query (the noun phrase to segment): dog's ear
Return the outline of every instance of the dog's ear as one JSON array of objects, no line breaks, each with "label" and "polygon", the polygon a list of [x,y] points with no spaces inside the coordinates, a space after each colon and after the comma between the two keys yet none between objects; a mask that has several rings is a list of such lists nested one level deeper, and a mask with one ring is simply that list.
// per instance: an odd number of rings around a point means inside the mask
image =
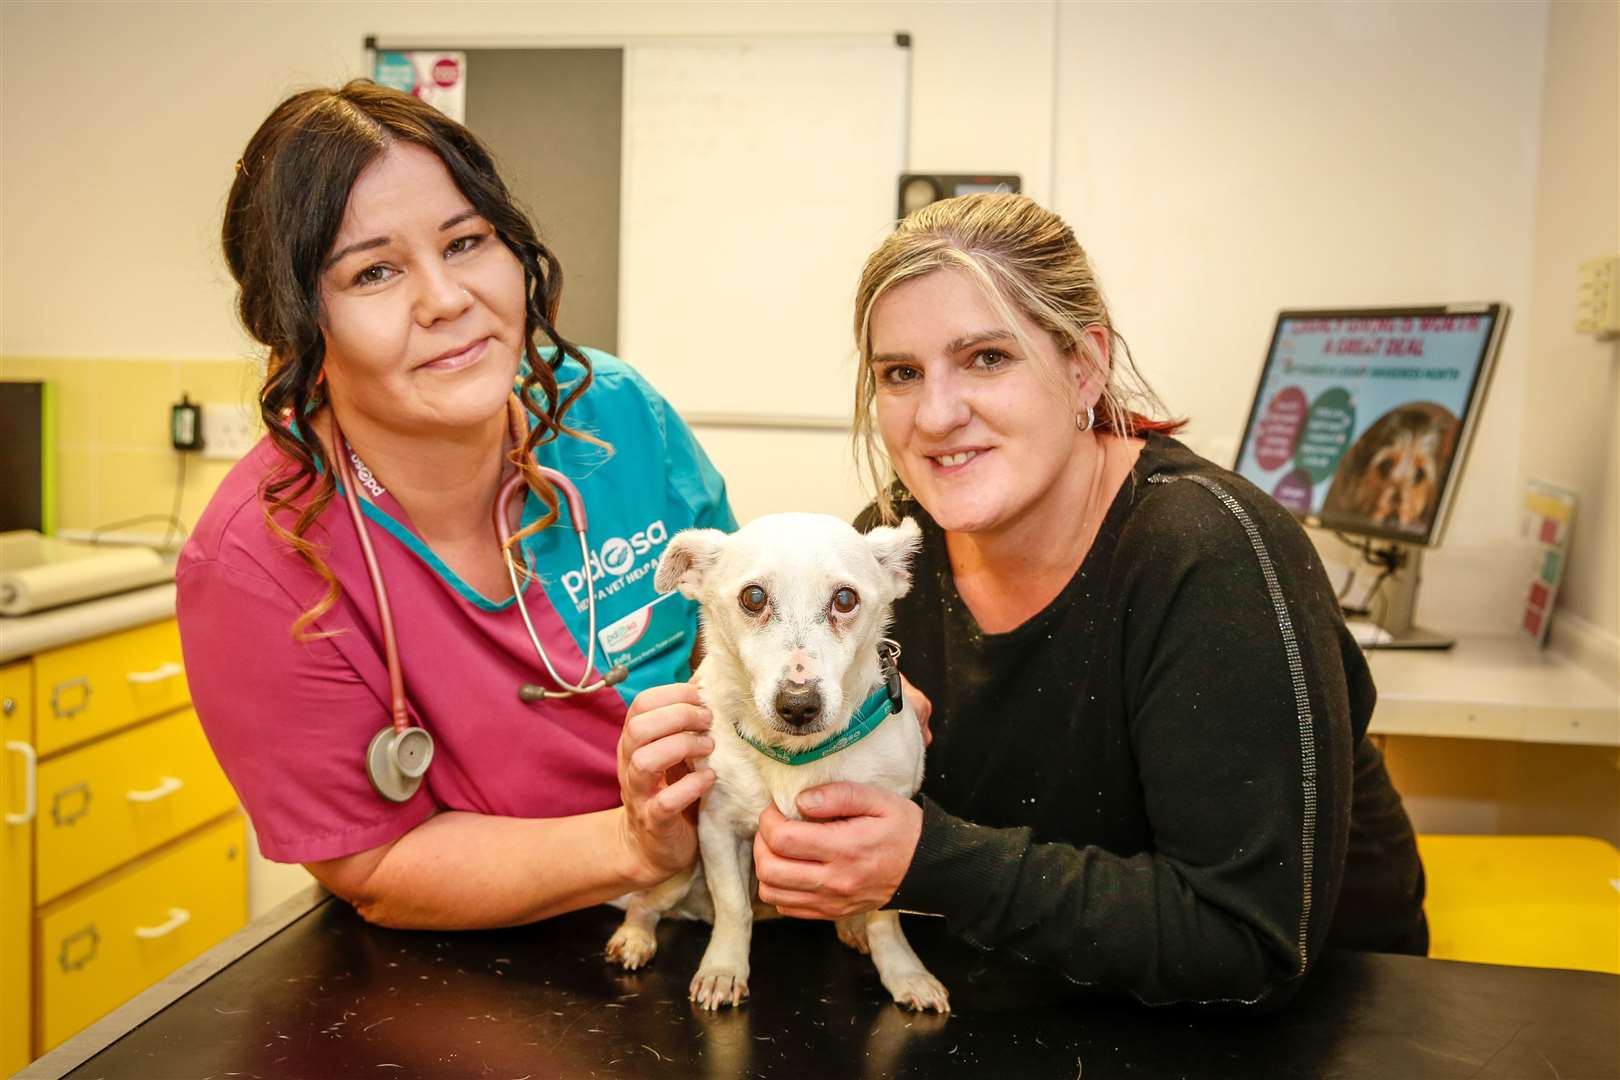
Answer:
[{"label": "dog's ear", "polygon": [[906,595],[912,586],[911,562],[921,542],[921,530],[913,519],[905,518],[896,526],[874,528],[866,534],[866,539],[879,565],[891,578],[896,598]]},{"label": "dog's ear", "polygon": [[655,575],[654,586],[660,594],[677,589],[688,599],[698,599],[704,578],[715,562],[726,539],[726,534],[717,529],[688,529],[677,533],[670,541],[661,558]]}]

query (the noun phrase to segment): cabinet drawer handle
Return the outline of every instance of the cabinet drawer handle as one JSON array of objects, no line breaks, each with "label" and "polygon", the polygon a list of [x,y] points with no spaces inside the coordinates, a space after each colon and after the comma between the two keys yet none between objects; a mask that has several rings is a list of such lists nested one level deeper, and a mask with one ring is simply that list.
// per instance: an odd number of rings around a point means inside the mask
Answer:
[{"label": "cabinet drawer handle", "polygon": [[151,789],[138,791],[130,791],[125,794],[130,802],[149,803],[165,798],[181,790],[184,782],[179,778],[165,775],[157,787]]},{"label": "cabinet drawer handle", "polygon": [[[82,782],[55,792],[52,802],[52,818],[56,825],[62,827],[70,826],[88,813],[92,798],[91,789],[87,783]],[[76,806],[71,805],[74,796],[78,796],[79,800]]]},{"label": "cabinet drawer handle", "polygon": [[147,684],[161,682],[182,675],[184,670],[181,664],[169,660],[151,671],[128,673],[126,677],[130,683],[141,684]]},{"label": "cabinet drawer handle", "polygon": [[[58,718],[67,719],[82,711],[89,705],[92,689],[88,676],[80,676],[56,684],[52,689],[51,704],[53,714]],[[65,704],[64,695],[76,688],[83,691],[77,702],[69,707]]]},{"label": "cabinet drawer handle", "polygon": [[25,768],[25,810],[21,813],[5,813],[5,822],[9,825],[26,825],[35,819],[37,807],[36,774],[37,770],[37,755],[30,743],[19,741],[6,741],[5,750],[20,754],[24,758]]},{"label": "cabinet drawer handle", "polygon": [[[59,965],[65,973],[83,969],[96,955],[99,947],[99,934],[95,926],[92,924],[63,938],[59,949],[58,958]],[[73,949],[76,942],[84,942],[83,946],[78,950]]]},{"label": "cabinet drawer handle", "polygon": [[165,922],[155,927],[136,927],[134,931],[136,937],[145,940],[157,939],[168,935],[187,923],[192,918],[188,910],[181,908],[169,908],[169,917]]}]

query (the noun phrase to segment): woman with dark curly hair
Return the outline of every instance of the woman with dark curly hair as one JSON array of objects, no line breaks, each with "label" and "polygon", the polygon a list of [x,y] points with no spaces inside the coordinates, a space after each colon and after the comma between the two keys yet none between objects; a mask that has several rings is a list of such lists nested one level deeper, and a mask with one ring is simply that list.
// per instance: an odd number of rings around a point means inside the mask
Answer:
[{"label": "woman with dark curly hair", "polygon": [[516,925],[605,900],[657,882],[692,863],[696,836],[686,814],[713,779],[684,765],[710,749],[707,714],[686,682],[696,641],[695,609],[679,597],[657,598],[651,571],[667,539],[685,526],[735,527],[722,482],[683,423],[649,385],[618,359],[566,342],[555,329],[562,271],[502,182],[489,153],[467,129],[411,96],[364,82],[294,94],[272,111],[244,150],[224,213],[223,244],[245,328],[269,353],[259,399],[266,435],[221,484],[180,559],[178,610],[189,680],[200,719],[270,858],[300,864],[375,923],[419,928]]}]

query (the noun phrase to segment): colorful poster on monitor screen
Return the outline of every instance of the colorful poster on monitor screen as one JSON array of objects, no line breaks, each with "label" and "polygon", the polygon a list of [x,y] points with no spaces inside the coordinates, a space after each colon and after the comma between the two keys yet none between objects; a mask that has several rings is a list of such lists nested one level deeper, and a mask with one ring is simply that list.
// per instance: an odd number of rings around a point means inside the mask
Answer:
[{"label": "colorful poster on monitor screen", "polygon": [[1493,326],[1485,314],[1284,318],[1279,325],[1237,471],[1298,515],[1318,518],[1327,526],[1423,541],[1431,531],[1458,444],[1473,385]]}]

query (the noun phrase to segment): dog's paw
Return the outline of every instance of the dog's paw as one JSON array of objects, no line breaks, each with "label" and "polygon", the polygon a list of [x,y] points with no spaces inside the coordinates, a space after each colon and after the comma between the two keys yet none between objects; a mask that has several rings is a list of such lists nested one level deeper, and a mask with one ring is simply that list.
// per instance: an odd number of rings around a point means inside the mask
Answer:
[{"label": "dog's paw", "polygon": [[745,973],[739,973],[732,969],[706,966],[700,968],[690,984],[690,999],[704,1009],[712,1011],[726,1005],[737,1006],[747,999],[749,992]]},{"label": "dog's paw", "polygon": [[930,1010],[941,1013],[949,1012],[948,994],[944,986],[926,970],[920,969],[889,977],[884,977],[882,981],[898,1004],[918,1012]]},{"label": "dog's paw", "polygon": [[845,945],[863,955],[870,955],[870,946],[867,933],[866,917],[864,913],[852,918],[840,918],[835,923],[838,939]]},{"label": "dog's paw", "polygon": [[620,925],[606,946],[606,958],[619,964],[626,970],[633,971],[644,966],[655,956],[657,946],[655,936],[645,929],[627,922]]}]

